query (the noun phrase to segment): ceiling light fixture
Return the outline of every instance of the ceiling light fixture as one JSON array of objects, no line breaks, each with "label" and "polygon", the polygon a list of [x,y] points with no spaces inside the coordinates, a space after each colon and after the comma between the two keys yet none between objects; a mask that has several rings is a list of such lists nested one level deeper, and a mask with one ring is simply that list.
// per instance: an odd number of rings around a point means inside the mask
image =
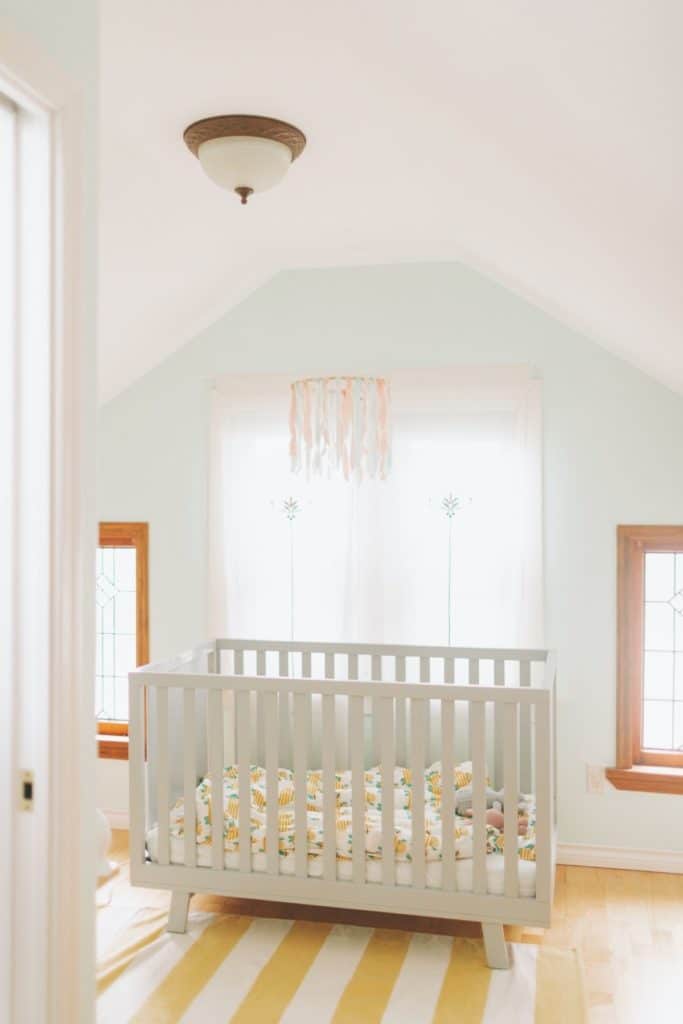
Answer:
[{"label": "ceiling light fixture", "polygon": [[199,160],[207,176],[219,186],[235,192],[240,196],[242,204],[246,204],[250,195],[271,188],[283,179],[290,165],[302,152],[306,143],[305,135],[291,124],[268,117],[248,115],[225,115],[202,119],[186,127],[183,138],[189,149]]}]

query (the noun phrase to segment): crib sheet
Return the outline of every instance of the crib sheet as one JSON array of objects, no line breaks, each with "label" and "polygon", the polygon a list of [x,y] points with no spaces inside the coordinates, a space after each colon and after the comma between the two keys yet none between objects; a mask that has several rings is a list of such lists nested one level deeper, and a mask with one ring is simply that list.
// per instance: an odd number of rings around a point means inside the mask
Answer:
[{"label": "crib sheet", "polygon": [[[398,865],[410,865],[413,851],[412,814],[413,779],[409,768],[397,766],[393,772],[394,832],[393,858]],[[424,771],[424,848],[428,874],[431,865],[437,865],[442,859],[441,801],[443,782],[440,762],[436,762]],[[350,876],[353,845],[351,772],[336,772],[336,851],[339,877]],[[381,768],[375,767],[365,771],[365,855],[369,866],[382,860],[382,791]],[[294,802],[295,784],[293,773],[286,768],[278,771],[278,816],[281,871],[288,873],[283,862],[293,857],[295,846]],[[320,860],[323,849],[322,772],[312,769],[306,774],[309,875],[316,875],[310,864]],[[266,851],[266,772],[261,766],[253,765],[250,769],[251,858],[260,858]],[[239,851],[239,811],[238,766],[225,767],[223,778],[223,844],[227,862]],[[196,840],[199,864],[210,863],[213,827],[213,807],[211,778],[204,778],[195,792]],[[535,811],[533,799],[529,794],[521,799],[518,813],[529,819],[527,834],[514,837],[520,860],[532,864],[535,860]],[[455,815],[453,829],[456,861],[469,861],[472,856],[472,821],[465,816]],[[184,829],[184,804],[182,799],[177,801],[170,813],[170,846],[179,850],[179,863],[183,863]],[[505,834],[487,824],[486,837],[487,854],[499,862],[502,870]],[[470,761],[455,765],[453,783],[454,793],[472,783],[472,767]],[[151,856],[156,860],[156,829],[147,837]]]}]

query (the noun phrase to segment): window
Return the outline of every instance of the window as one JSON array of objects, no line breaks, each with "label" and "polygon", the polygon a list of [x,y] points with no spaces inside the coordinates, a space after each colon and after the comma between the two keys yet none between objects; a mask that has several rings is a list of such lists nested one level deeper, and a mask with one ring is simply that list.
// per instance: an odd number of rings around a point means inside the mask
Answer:
[{"label": "window", "polygon": [[651,791],[683,792],[683,526],[619,526],[618,531],[618,654],[617,767],[608,771],[609,780],[618,787]]},{"label": "window", "polygon": [[[277,375],[229,376],[216,382],[213,399],[210,487],[210,629],[211,635],[325,637],[331,640],[440,644],[534,646],[542,637],[542,565],[540,383],[523,367],[456,368],[445,370],[395,371],[391,373],[393,464],[387,480],[365,480],[358,488],[339,476],[306,478],[306,473],[292,474],[287,456],[290,377]],[[235,487],[235,481],[248,479],[249,487]],[[447,514],[451,504],[458,509],[452,518]]]},{"label": "window", "polygon": [[96,680],[95,701],[98,737],[98,755],[105,758],[128,759],[128,673],[137,666],[147,663],[149,646],[148,625],[148,527],[146,523],[100,523],[96,563]]}]

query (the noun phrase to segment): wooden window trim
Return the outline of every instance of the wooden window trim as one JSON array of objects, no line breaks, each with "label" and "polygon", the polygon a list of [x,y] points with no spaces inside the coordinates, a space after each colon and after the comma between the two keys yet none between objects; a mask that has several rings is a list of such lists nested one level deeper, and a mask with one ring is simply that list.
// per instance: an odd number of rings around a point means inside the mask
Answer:
[{"label": "wooden window trim", "polygon": [[[134,547],[136,551],[136,665],[146,665],[149,661],[148,562],[149,552],[149,531],[147,523],[135,522],[101,522],[99,526],[99,547]],[[124,722],[97,721],[98,745],[98,757],[106,759],[128,760],[128,724]]]},{"label": "wooden window trim", "polygon": [[617,685],[617,765],[606,772],[607,778],[617,788],[652,792],[683,793],[683,753],[646,750],[641,747],[642,717],[643,611],[644,555],[648,552],[683,551],[683,526],[626,526],[617,527],[618,558]]}]

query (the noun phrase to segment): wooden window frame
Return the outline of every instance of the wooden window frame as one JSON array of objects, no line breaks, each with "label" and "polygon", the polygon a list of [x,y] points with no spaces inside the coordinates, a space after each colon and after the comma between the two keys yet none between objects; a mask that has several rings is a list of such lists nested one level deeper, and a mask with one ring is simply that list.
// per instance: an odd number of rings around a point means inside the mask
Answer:
[{"label": "wooden window frame", "polygon": [[[146,665],[149,661],[148,562],[149,558],[149,530],[147,522],[100,522],[98,545],[102,547],[118,547],[135,548],[136,554],[136,665]],[[105,759],[128,760],[128,722],[112,722],[97,720],[98,757]]]},{"label": "wooden window frame", "polygon": [[650,750],[642,747],[642,691],[644,639],[644,574],[645,554],[651,552],[683,552],[683,526],[638,526],[624,525],[617,528],[618,579],[617,658],[617,766],[607,770],[607,777],[616,788],[652,792],[683,793],[683,753]]}]

